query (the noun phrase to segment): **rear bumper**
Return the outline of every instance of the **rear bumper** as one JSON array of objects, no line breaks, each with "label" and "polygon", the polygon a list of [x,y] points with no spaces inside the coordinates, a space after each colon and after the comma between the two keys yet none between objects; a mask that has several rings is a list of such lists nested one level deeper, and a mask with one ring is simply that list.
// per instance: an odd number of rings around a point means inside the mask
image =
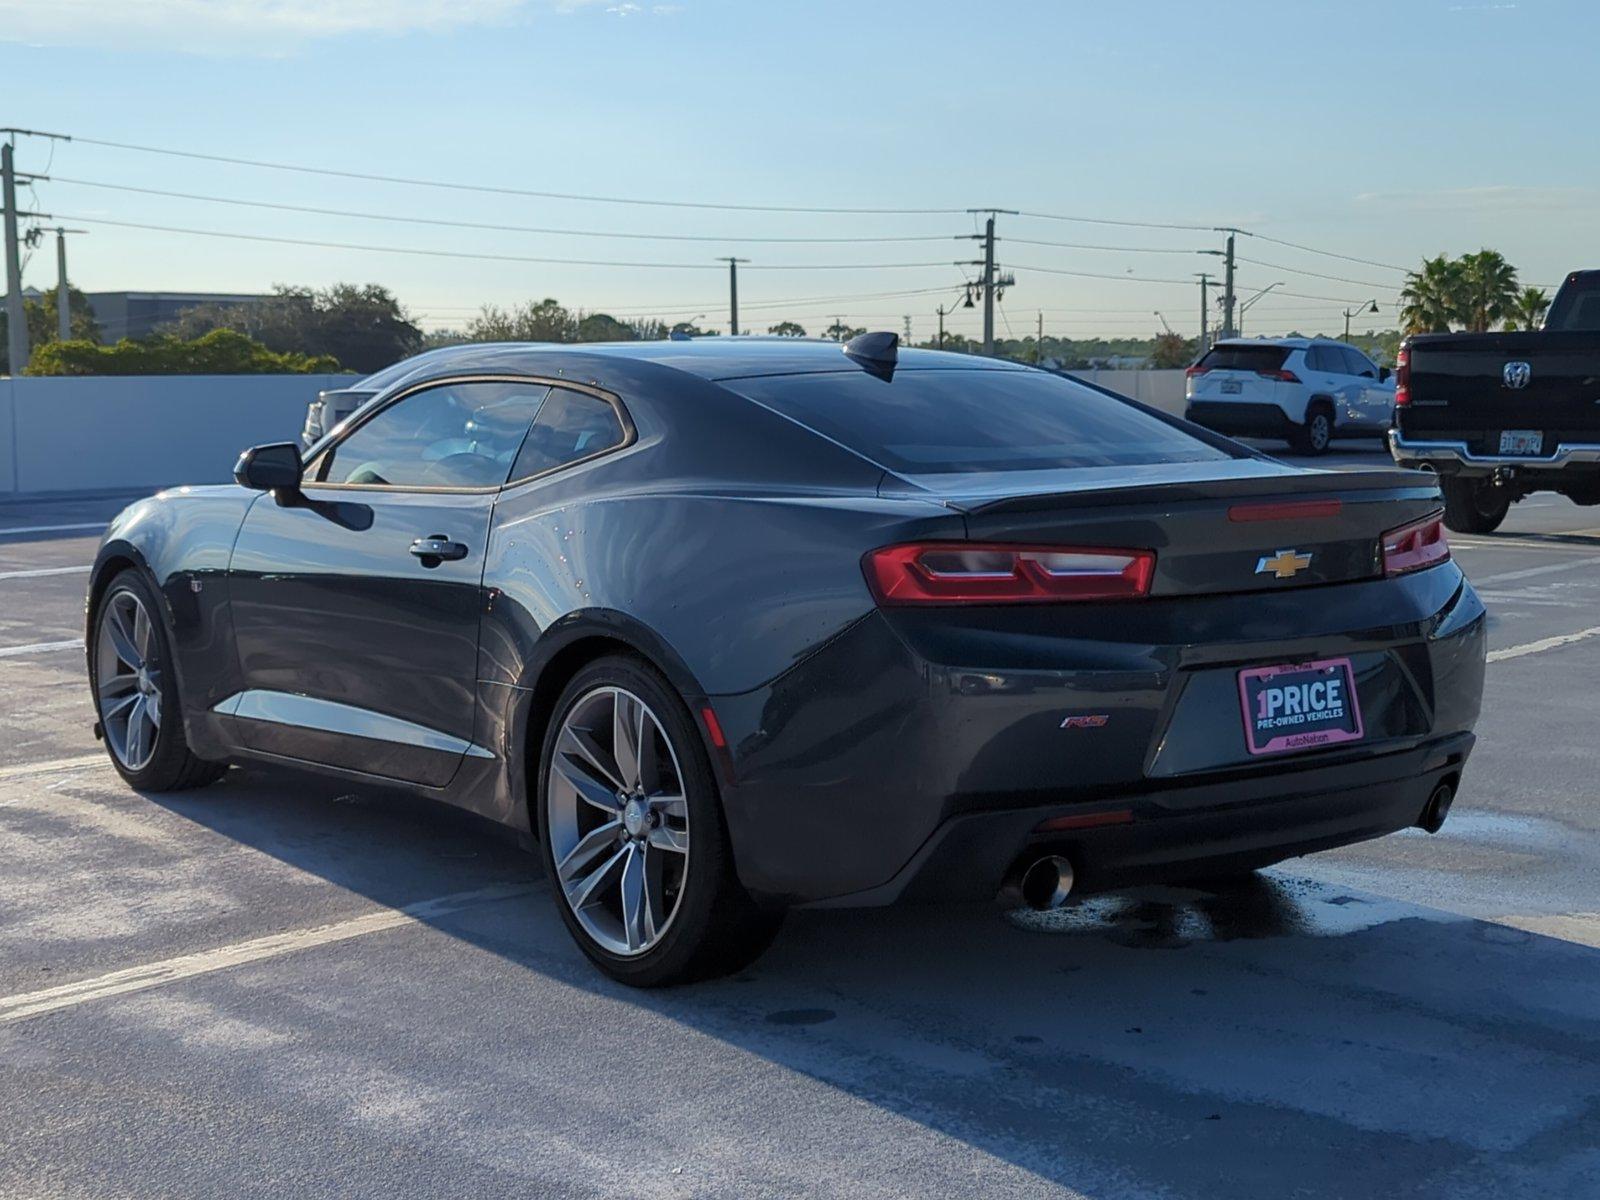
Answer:
[{"label": "rear bumper", "polygon": [[[1255,594],[1243,609],[1236,595],[1014,612],[974,609],[920,615],[872,613],[764,689],[711,699],[730,747],[722,788],[740,880],[755,894],[789,903],[883,904],[900,898],[992,898],[1012,863],[1040,846],[1064,848],[1085,888],[1188,875],[1232,863],[1255,865],[1388,833],[1415,824],[1434,785],[1465,763],[1482,693],[1486,644],[1484,608],[1453,563],[1394,580]],[[1236,673],[1244,667],[1342,656],[1354,662],[1366,732],[1364,741],[1284,756],[1252,758],[1245,747]],[[1125,823],[1041,838],[1034,829],[1049,818],[1101,814],[1126,811]]]},{"label": "rear bumper", "polygon": [[1410,467],[1426,465],[1452,473],[1491,474],[1498,470],[1540,472],[1587,468],[1600,473],[1600,443],[1560,443],[1551,454],[1539,457],[1497,455],[1476,452],[1463,440],[1434,440],[1421,437],[1407,437],[1400,429],[1391,429],[1388,437],[1390,452],[1398,465]]},{"label": "rear bumper", "polygon": [[1299,428],[1277,404],[1261,402],[1236,402],[1192,400],[1186,405],[1185,418],[1210,430],[1230,436],[1285,438]]},{"label": "rear bumper", "polygon": [[[1409,751],[1353,761],[1283,776],[1156,792],[1092,806],[1036,808],[963,816],[947,821],[895,875],[877,888],[820,902],[819,907],[875,906],[899,902],[980,901],[992,899],[1011,870],[1046,854],[1062,855],[1074,863],[1074,895],[1145,884],[1175,882],[1267,866],[1289,858],[1375,838],[1417,825],[1435,788],[1443,781],[1457,785],[1475,739],[1470,733],[1432,741]],[[1082,819],[1095,811],[1131,816],[1121,823],[1057,833],[1037,833],[1040,823],[1062,815]]]}]

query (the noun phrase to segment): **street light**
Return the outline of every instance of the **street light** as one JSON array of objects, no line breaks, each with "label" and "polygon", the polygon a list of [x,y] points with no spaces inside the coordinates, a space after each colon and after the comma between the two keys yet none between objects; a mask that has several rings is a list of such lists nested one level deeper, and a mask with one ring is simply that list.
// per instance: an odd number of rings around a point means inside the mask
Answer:
[{"label": "street light", "polygon": [[1283,286],[1285,281],[1276,281],[1256,293],[1248,299],[1240,303],[1238,310],[1237,335],[1242,336],[1242,323],[1245,312],[1255,303],[1276,287]]},{"label": "street light", "polygon": [[1348,342],[1351,336],[1350,323],[1353,315],[1370,314],[1377,315],[1380,311],[1375,299],[1343,311],[1344,321],[1344,340]]}]

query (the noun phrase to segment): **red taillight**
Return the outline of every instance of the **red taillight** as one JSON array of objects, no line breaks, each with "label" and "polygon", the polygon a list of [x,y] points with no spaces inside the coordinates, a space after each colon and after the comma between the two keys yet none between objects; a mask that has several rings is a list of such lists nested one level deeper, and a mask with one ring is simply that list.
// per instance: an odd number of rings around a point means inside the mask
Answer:
[{"label": "red taillight", "polygon": [[1231,505],[1228,510],[1228,521],[1238,523],[1302,519],[1332,518],[1342,513],[1342,501],[1335,499],[1320,500],[1252,503]]},{"label": "red taillight", "polygon": [[1186,378],[1194,378],[1208,372],[1210,368],[1199,365],[1192,365],[1185,370],[1185,374]]},{"label": "red taillight", "polygon": [[1386,575],[1394,576],[1428,567],[1447,560],[1451,556],[1441,512],[1384,533],[1382,541],[1384,569]]},{"label": "red taillight", "polygon": [[1256,373],[1265,378],[1277,381],[1292,383],[1299,383],[1300,379],[1295,373],[1287,369],[1278,369],[1274,370],[1261,370]]},{"label": "red taillight", "polygon": [[1064,601],[1133,599],[1148,595],[1156,557],[1151,550],[958,543],[919,543],[892,546],[870,552],[863,561],[867,579],[880,605],[993,604]]},{"label": "red taillight", "polygon": [[1409,346],[1403,345],[1398,351],[1395,375],[1395,407],[1408,407],[1411,403],[1410,386],[1410,361],[1411,351]]}]

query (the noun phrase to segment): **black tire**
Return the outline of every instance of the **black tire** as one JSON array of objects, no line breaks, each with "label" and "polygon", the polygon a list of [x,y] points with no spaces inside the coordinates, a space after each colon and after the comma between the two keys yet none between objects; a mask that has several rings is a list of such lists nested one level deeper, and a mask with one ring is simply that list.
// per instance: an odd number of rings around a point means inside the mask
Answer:
[{"label": "black tire", "polygon": [[1299,453],[1310,455],[1320,455],[1327,452],[1333,439],[1334,423],[1332,408],[1325,402],[1317,401],[1308,406],[1305,422],[1291,432],[1290,445]]},{"label": "black tire", "polygon": [[[91,691],[107,752],[115,769],[135,790],[157,793],[173,792],[205,786],[224,776],[229,764],[200,759],[190,751],[185,734],[170,639],[162,615],[164,610],[153,587],[139,570],[129,568],[117,574],[96,598],[89,628],[88,660]],[[150,618],[150,636],[160,672],[155,689],[162,718],[148,759],[131,767],[122,760],[106,727],[106,701],[102,701],[101,656],[97,649],[102,622],[109,606],[122,594],[132,594]]]},{"label": "black tire", "polygon": [[1456,476],[1442,476],[1439,481],[1445,504],[1444,521],[1449,530],[1462,533],[1490,533],[1497,529],[1505,519],[1512,501],[1507,489],[1495,486],[1488,478],[1475,479]]},{"label": "black tire", "polygon": [[[641,659],[619,655],[599,659],[581,669],[561,692],[543,737],[533,795],[541,857],[560,917],[583,952],[607,975],[622,983],[641,988],[675,985],[729,974],[749,964],[769,946],[782,922],[783,910],[758,904],[738,882],[716,781],[705,745],[683,700],[661,674]],[[576,707],[600,689],[621,688],[648,704],[675,757],[687,810],[690,852],[685,859],[676,908],[658,942],[642,951],[627,955],[611,952],[580,923],[558,877],[551,834],[550,773],[563,724]]]}]

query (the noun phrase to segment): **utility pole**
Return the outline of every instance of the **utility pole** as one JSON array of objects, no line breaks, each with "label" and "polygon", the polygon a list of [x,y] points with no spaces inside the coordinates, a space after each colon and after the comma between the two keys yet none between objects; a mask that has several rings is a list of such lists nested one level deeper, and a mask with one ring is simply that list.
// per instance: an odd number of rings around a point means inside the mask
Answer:
[{"label": "utility pole", "polygon": [[58,308],[58,340],[64,342],[71,339],[71,319],[65,238],[67,234],[80,234],[88,231],[80,229],[69,229],[58,226],[54,229],[57,239],[58,278],[57,304]]},{"label": "utility pole", "polygon": [[14,376],[21,373],[29,358],[28,336],[22,291],[17,222],[17,210],[12,143],[9,138],[0,147],[0,186],[3,190],[4,216],[4,251],[6,275],[7,299],[9,373]]},{"label": "utility pole", "polygon": [[1004,210],[996,208],[968,209],[973,214],[988,213],[983,235],[971,235],[972,240],[982,240],[984,245],[984,256],[981,262],[966,264],[980,266],[982,270],[981,284],[984,298],[983,333],[983,353],[987,356],[994,356],[994,305],[997,288],[1002,288],[1012,282],[1009,277],[997,279],[995,271],[995,224],[997,215],[1017,215],[1015,210]]},{"label": "utility pole", "polygon": [[[22,295],[20,251],[18,241],[16,194],[15,187],[17,177],[13,163],[14,141],[17,136],[31,136],[70,142],[69,136],[11,127],[0,128],[5,143],[0,146],[0,200],[4,205],[3,231],[7,294],[9,370],[12,375],[19,374],[27,364],[29,353],[25,308]],[[46,176],[24,175],[25,180],[46,179]]]},{"label": "utility pole", "polygon": [[1204,355],[1209,348],[1208,288],[1212,277],[1207,273],[1197,273],[1200,284],[1200,315],[1199,354]]},{"label": "utility pole", "polygon": [[1231,228],[1223,228],[1216,231],[1228,233],[1225,252],[1224,311],[1224,319],[1221,337],[1226,339],[1238,336],[1235,324],[1235,237],[1239,230]]},{"label": "utility pole", "polygon": [[938,320],[937,349],[943,350],[945,343],[945,332],[944,319],[947,314],[945,307],[941,304],[936,309]]},{"label": "utility pole", "polygon": [[912,318],[910,314],[903,315],[904,339],[904,344],[909,347],[912,343]]},{"label": "utility pole", "polygon": [[730,305],[730,336],[739,336],[737,275],[737,265],[741,262],[748,262],[748,259],[729,256],[724,256],[717,261],[726,261],[729,265]]},{"label": "utility pole", "polygon": [[1042,310],[1039,310],[1037,316],[1037,327],[1035,353],[1035,365],[1038,366],[1042,364],[1043,351],[1042,345],[1043,341],[1043,317]]}]

